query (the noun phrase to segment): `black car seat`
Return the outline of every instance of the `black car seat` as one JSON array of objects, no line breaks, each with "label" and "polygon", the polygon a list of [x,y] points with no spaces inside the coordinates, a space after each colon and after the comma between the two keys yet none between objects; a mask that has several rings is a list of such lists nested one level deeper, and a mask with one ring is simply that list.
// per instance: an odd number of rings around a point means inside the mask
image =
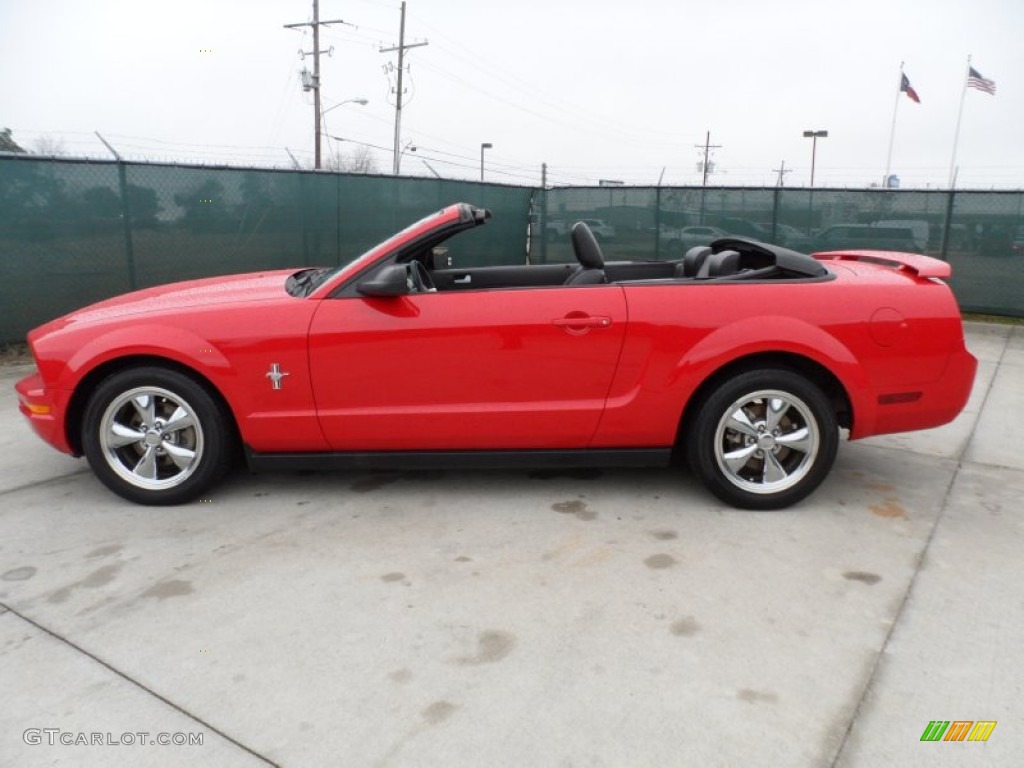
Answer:
[{"label": "black car seat", "polygon": [[705,262],[713,250],[707,246],[696,246],[689,249],[685,254],[681,263],[676,266],[674,277],[696,277]]},{"label": "black car seat", "polygon": [[718,253],[714,253],[707,257],[702,266],[698,275],[699,278],[713,278],[734,275],[738,273],[740,265],[740,253],[732,250],[725,250]]},{"label": "black car seat", "polygon": [[595,236],[586,223],[579,221],[571,229],[571,240],[576,257],[580,265],[573,271],[565,281],[563,285],[588,285],[606,283],[607,279],[604,269],[604,262],[602,252]]}]

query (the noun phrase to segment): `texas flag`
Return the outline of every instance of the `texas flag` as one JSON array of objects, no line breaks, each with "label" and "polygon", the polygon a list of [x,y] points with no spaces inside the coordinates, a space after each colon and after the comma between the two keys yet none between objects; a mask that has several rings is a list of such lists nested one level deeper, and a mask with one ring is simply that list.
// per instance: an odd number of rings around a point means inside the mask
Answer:
[{"label": "texas flag", "polygon": [[905,92],[910,99],[917,103],[920,103],[920,99],[916,91],[911,85],[909,80],[905,74],[901,74],[901,82],[900,91]]}]

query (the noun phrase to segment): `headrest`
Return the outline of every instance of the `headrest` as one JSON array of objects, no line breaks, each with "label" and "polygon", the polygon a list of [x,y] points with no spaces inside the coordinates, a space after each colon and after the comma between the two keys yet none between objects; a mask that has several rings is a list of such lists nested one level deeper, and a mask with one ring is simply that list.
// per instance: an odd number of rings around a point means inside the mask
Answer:
[{"label": "headrest", "polygon": [[575,254],[581,265],[588,269],[602,269],[604,265],[603,255],[596,238],[593,233],[585,222],[579,221],[574,224],[571,231],[571,239]]}]

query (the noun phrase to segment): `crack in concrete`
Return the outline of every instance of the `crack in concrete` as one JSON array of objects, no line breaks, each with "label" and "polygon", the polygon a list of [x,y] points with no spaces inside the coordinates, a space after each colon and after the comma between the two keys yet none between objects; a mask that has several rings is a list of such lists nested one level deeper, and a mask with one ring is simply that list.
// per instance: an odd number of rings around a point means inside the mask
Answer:
[{"label": "crack in concrete", "polygon": [[9,613],[52,638],[92,660],[136,688],[140,689],[186,717],[202,726],[272,768],[282,768],[279,764],[274,762],[212,724],[191,712],[102,659],[63,636],[5,604],[0,602],[0,614]]},{"label": "crack in concrete", "polygon": [[[868,672],[863,688],[832,760],[829,764],[829,768],[836,768],[848,743],[850,735],[864,708],[865,702],[879,672],[882,660],[893,637],[903,618],[904,613],[921,571],[923,564],[929,553],[932,542],[949,506],[951,496],[957,480],[965,464],[963,458],[973,441],[980,417],[987,404],[1007,350],[1012,333],[1005,336],[1003,347],[996,365],[996,371],[990,380],[978,412],[978,416],[972,425],[970,435],[959,454],[946,461],[956,461],[956,467],[946,488],[941,506],[916,562],[913,573],[894,616],[884,640]],[[965,462],[972,466],[983,466],[976,462]],[[894,450],[883,446],[871,446],[889,450]]]},{"label": "crack in concrete", "polygon": [[0,489],[0,497],[15,493],[21,491],[35,488],[62,481],[74,477],[91,473],[91,469],[85,468],[76,471],[32,482],[6,489]]}]

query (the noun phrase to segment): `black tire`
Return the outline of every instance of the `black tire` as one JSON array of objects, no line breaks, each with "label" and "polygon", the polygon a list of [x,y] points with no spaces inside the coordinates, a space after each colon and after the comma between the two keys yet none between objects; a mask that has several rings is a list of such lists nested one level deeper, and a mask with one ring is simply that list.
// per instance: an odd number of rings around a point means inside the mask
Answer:
[{"label": "black tire", "polygon": [[783,508],[802,500],[815,490],[829,473],[836,455],[839,437],[838,424],[830,402],[816,385],[792,370],[781,368],[748,370],[723,382],[694,405],[694,416],[685,435],[685,450],[691,470],[715,496],[735,507],[760,510]]},{"label": "black tire", "polygon": [[193,500],[222,478],[231,462],[235,444],[233,425],[220,403],[197,381],[179,372],[155,366],[147,366],[120,371],[103,380],[92,395],[84,412],[82,441],[84,452],[94,473],[112,491],[133,502],[149,505],[175,505]]}]

